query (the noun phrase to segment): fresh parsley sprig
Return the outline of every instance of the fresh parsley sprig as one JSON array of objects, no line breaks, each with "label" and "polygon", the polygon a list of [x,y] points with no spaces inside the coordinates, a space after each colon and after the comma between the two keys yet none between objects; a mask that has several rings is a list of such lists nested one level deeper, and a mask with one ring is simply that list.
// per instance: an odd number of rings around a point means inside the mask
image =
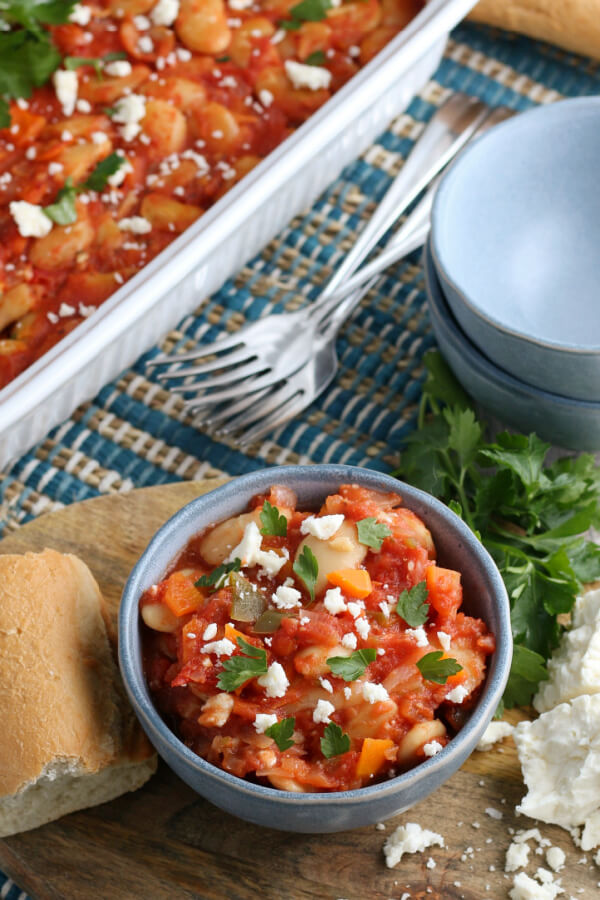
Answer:
[{"label": "fresh parsley sprig", "polygon": [[260,514],[260,519],[262,526],[260,530],[261,534],[265,536],[287,536],[287,519],[284,515],[280,513],[277,507],[273,505],[266,499]]},{"label": "fresh parsley sprig", "polygon": [[375,517],[368,517],[357,522],[357,529],[359,542],[377,551],[381,549],[384,539],[392,534],[388,526],[383,523],[378,523]]},{"label": "fresh parsley sprig", "polygon": [[241,567],[241,560],[237,557],[231,562],[221,564],[210,572],[200,577],[195,583],[195,587],[211,587],[217,589],[222,586],[226,577],[230,572],[239,571]]},{"label": "fresh parsley sprig", "polygon": [[348,752],[350,749],[351,744],[349,735],[343,732],[340,726],[333,722],[329,722],[324,730],[324,733],[320,741],[321,750],[324,756],[328,758]]},{"label": "fresh parsley sprig", "polygon": [[331,0],[301,0],[301,2],[290,8],[289,12],[291,19],[280,20],[278,23],[279,27],[285,30],[298,30],[304,22],[311,22],[320,21],[326,18],[326,12],[334,6]]},{"label": "fresh parsley sprig", "polygon": [[440,649],[426,654],[418,660],[416,664],[423,677],[427,680],[444,685],[449,677],[456,674],[461,671],[463,667],[453,658],[443,658],[444,654]]},{"label": "fresh parsley sprig", "polygon": [[110,176],[116,172],[126,160],[115,152],[99,162],[86,180],[78,185],[74,185],[70,176],[66,179],[63,187],[59,190],[54,203],[42,208],[45,215],[58,225],[68,225],[77,221],[76,200],[78,194],[87,190],[102,191],[105,187]]},{"label": "fresh parsley sprig", "polygon": [[584,583],[600,578],[600,547],[588,540],[585,533],[592,526],[600,526],[600,471],[589,453],[546,463],[549,446],[535,435],[500,433],[493,442],[486,440],[483,424],[476,417],[474,405],[437,351],[425,356],[427,372],[416,430],[408,437],[397,476],[443,500],[464,519],[492,555],[505,582],[510,601],[514,651],[512,667],[504,698],[506,707],[529,704],[541,681],[548,677],[544,663],[558,643],[562,629],[556,616],[569,612]]},{"label": "fresh parsley sprig", "polygon": [[105,63],[114,61],[127,59],[127,53],[120,51],[115,51],[104,55],[103,57],[90,57],[66,56],[63,60],[64,67],[68,70],[73,70],[85,66],[89,66],[93,67],[98,78],[102,78],[102,68]]},{"label": "fresh parsley sprig", "polygon": [[292,737],[295,726],[295,717],[289,717],[279,721],[266,729],[264,733],[268,736],[273,738],[279,750],[283,752],[293,746],[295,742]]},{"label": "fresh parsley sprig", "polygon": [[222,671],[218,675],[217,682],[220,689],[227,692],[231,692],[242,686],[248,680],[267,673],[267,656],[266,651],[247,642],[239,635],[236,642],[243,655],[237,655],[224,659]]},{"label": "fresh parsley sprig", "polygon": [[425,624],[429,614],[429,605],[424,601],[427,599],[428,593],[426,582],[423,581],[409,589],[402,591],[397,602],[396,611],[401,618],[412,628],[416,628]]},{"label": "fresh parsley sprig", "polygon": [[301,554],[295,561],[293,565],[293,570],[306,586],[312,601],[315,599],[315,587],[318,576],[318,562],[314,554],[306,544]]},{"label": "fresh parsley sprig", "polygon": [[377,652],[375,648],[364,648],[352,652],[349,657],[331,657],[326,660],[328,666],[333,674],[344,679],[346,681],[353,681],[361,677],[364,673],[368,664],[376,660]]}]

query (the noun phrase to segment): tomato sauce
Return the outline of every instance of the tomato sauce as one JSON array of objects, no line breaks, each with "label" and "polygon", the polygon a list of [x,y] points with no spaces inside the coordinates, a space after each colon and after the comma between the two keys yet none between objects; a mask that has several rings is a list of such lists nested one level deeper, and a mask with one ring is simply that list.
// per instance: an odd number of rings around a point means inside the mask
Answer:
[{"label": "tomato sauce", "polygon": [[424,522],[401,505],[401,497],[346,484],[325,500],[318,514],[298,509],[292,491],[276,485],[267,497],[255,497],[249,511],[196,536],[181,553],[167,577],[140,598],[144,666],[149,688],[162,715],[185,744],[203,758],[237,776],[295,792],[357,789],[406,770],[441,751],[468,717],[485,679],[487,656],[493,652],[496,642],[483,621],[461,613],[462,593],[459,573],[437,566],[434,543]]}]

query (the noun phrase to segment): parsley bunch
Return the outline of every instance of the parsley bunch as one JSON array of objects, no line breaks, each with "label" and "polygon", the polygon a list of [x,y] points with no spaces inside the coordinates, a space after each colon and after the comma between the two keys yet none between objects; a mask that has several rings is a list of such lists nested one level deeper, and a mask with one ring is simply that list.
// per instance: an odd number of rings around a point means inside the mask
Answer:
[{"label": "parsley bunch", "polygon": [[591,526],[600,526],[600,472],[589,453],[545,463],[550,446],[534,435],[500,433],[494,442],[487,442],[482,423],[477,420],[472,399],[464,392],[439,353],[431,351],[425,358],[428,375],[424,387],[417,429],[408,437],[396,475],[444,500],[470,526],[493,557],[504,580],[510,601],[514,651],[511,671],[504,697],[505,706],[527,705],[547,675],[546,661],[558,643],[562,629],[557,617],[570,611],[584,583],[600,578],[600,548],[584,535]]}]

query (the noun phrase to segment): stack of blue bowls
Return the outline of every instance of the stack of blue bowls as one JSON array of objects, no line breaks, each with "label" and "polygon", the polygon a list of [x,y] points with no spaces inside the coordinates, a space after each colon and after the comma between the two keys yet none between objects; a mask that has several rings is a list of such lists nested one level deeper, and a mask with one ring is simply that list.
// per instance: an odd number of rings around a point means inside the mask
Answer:
[{"label": "stack of blue bowls", "polygon": [[433,208],[431,232],[424,256],[427,295],[433,327],[440,349],[464,388],[484,408],[505,424],[523,431],[536,431],[541,437],[561,447],[592,451],[600,448],[600,96],[564,101],[522,114],[499,125],[468,147],[447,171],[438,190]]}]

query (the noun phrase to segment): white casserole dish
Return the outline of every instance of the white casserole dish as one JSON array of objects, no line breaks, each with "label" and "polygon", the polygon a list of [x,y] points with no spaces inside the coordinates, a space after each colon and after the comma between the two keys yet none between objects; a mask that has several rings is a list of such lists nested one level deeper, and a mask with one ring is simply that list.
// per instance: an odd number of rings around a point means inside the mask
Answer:
[{"label": "white casserole dish", "polygon": [[388,46],[290,137],[166,249],[105,302],[96,312],[0,392],[0,467],[17,458],[139,356],[247,262],[299,211],[307,207],[350,161],[356,158],[407,104],[438,66],[449,32],[474,5],[475,0],[431,0],[423,10]]}]

